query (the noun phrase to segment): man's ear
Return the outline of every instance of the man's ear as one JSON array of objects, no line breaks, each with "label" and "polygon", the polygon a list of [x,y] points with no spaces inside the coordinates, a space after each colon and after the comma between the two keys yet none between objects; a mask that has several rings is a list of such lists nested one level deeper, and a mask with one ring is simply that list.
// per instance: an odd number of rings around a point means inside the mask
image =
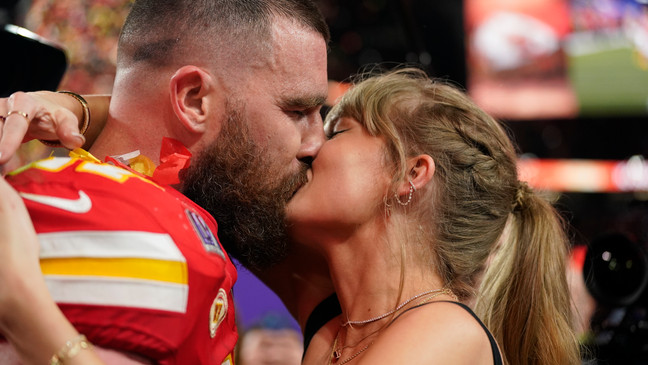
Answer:
[{"label": "man's ear", "polygon": [[189,132],[202,134],[206,131],[208,118],[211,111],[210,107],[213,102],[215,89],[214,78],[206,71],[200,67],[188,65],[179,68],[171,78],[169,87],[172,107],[176,115],[182,124]]},{"label": "man's ear", "polygon": [[430,182],[435,172],[435,163],[431,156],[426,154],[422,154],[408,159],[407,164],[408,168],[405,180],[400,186],[398,190],[398,195],[401,196],[409,194],[409,191],[412,186],[417,190],[422,188]]}]

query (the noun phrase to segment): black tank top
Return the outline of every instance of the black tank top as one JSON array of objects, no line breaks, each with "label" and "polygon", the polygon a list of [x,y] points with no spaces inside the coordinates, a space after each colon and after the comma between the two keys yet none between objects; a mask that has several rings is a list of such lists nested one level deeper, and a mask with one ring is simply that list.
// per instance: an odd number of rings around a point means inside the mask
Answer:
[{"label": "black tank top", "polygon": [[341,307],[337,295],[334,293],[315,307],[307,320],[304,330],[304,354],[316,332],[332,319],[341,314]]},{"label": "black tank top", "polygon": [[[341,314],[340,304],[336,294],[333,294],[318,305],[313,311],[309,317],[305,326],[304,333],[304,354],[308,347],[315,333],[329,321],[335,317]],[[462,303],[451,301],[443,301],[457,304],[468,312],[481,326],[487,334],[490,343],[494,361],[494,365],[503,365],[501,354],[494,338],[490,332],[483,323],[471,309]],[[428,304],[437,303],[435,302],[428,302],[408,309],[403,312],[399,316],[409,310]]]},{"label": "black tank top", "polygon": [[467,306],[461,303],[453,301],[435,301],[421,304],[407,309],[398,315],[396,318],[401,315],[410,310],[420,307],[424,305],[436,303],[443,302],[453,303],[465,309],[468,313],[472,315],[475,320],[479,323],[486,333],[488,337],[491,347],[493,357],[494,361],[494,365],[503,365],[502,357],[496,342],[493,336],[487,328],[475,313]]}]

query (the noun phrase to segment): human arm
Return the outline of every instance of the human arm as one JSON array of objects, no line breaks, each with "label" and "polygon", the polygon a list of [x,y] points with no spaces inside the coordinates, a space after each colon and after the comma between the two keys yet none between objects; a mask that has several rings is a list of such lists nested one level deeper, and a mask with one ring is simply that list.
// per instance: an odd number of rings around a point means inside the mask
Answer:
[{"label": "human arm", "polygon": [[[83,136],[79,133],[80,121],[83,121],[84,111],[81,103],[69,94],[45,91],[23,93],[17,92],[8,97],[0,99],[0,115],[6,118],[0,120],[0,165],[5,164],[16,151],[21,143],[32,139],[59,140],[62,145],[70,149],[78,147],[89,148],[100,133],[107,120],[110,95],[97,95],[83,96],[87,102],[90,116],[90,122],[87,130]],[[21,112],[7,115],[13,111]]]},{"label": "human arm", "polygon": [[[0,331],[14,347],[24,364],[48,364],[53,355],[65,346],[65,342],[76,337],[78,333],[62,314],[50,296],[40,269],[38,257],[39,246],[37,237],[26,209],[21,199],[14,189],[2,178],[0,179],[0,253],[3,261],[0,267]],[[76,356],[65,360],[65,365],[86,364],[103,364],[91,349],[80,350]]]}]

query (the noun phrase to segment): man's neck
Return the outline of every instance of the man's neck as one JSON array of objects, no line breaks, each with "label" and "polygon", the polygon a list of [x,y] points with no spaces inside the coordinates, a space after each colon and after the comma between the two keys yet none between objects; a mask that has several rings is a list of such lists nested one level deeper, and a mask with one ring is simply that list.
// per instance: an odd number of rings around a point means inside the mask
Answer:
[{"label": "man's neck", "polygon": [[140,154],[144,155],[149,158],[157,165],[159,164],[159,156],[162,138],[151,137],[151,134],[158,134],[153,131],[140,133],[127,128],[122,128],[115,122],[109,121],[101,134],[97,138],[90,150],[93,155],[103,161],[106,156],[112,156],[121,155],[139,150]]}]

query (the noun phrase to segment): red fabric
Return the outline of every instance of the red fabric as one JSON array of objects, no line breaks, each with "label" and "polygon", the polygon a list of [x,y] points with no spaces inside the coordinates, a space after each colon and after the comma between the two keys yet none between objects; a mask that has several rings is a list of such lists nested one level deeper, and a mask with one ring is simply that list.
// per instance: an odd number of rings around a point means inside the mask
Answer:
[{"label": "red fabric", "polygon": [[[38,233],[57,232],[102,231],[148,232],[168,234],[186,261],[188,287],[187,304],[185,313],[127,307],[63,303],[58,304],[67,317],[80,332],[86,334],[90,341],[100,346],[139,354],[155,360],[160,364],[220,364],[234,351],[237,335],[231,291],[237,276],[235,268],[216,239],[213,247],[208,247],[203,236],[198,233],[189,216],[193,214],[200,217],[215,237],[217,225],[211,216],[177,191],[122,169],[110,166],[120,174],[113,177],[89,172],[82,167],[109,166],[75,159],[60,159],[68,163],[62,168],[49,170],[37,164],[6,178],[19,192],[73,199],[80,197],[79,191],[86,192],[92,203],[92,207],[87,213],[74,213],[30,200],[24,199]],[[210,308],[220,288],[227,293],[228,310],[213,339],[209,332]],[[166,155],[175,156],[175,152]]]},{"label": "red fabric", "polygon": [[172,185],[178,184],[180,181],[178,175],[181,170],[189,167],[192,154],[184,145],[178,141],[170,138],[163,138],[160,156],[160,165],[154,170],[153,179],[161,184]]}]

